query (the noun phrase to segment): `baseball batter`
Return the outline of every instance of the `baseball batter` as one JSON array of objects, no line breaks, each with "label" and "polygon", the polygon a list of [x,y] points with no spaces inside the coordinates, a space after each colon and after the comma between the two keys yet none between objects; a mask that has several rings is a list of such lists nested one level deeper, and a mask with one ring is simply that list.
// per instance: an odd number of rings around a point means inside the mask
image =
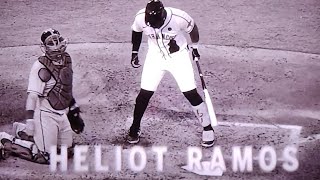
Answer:
[{"label": "baseball batter", "polygon": [[18,123],[14,123],[15,137],[4,132],[0,133],[1,142],[5,149],[25,159],[39,163],[49,164],[49,154],[51,146],[57,146],[64,145],[70,148],[73,143],[72,130],[79,133],[83,130],[84,124],[75,129],[71,127],[72,122],[69,122],[68,116],[72,115],[79,116],[80,110],[73,97],[72,90],[72,80],[73,74],[71,56],[66,51],[67,43],[57,30],[51,28],[43,32],[41,36],[42,48],[46,54],[41,56],[34,62],[29,75],[29,80],[27,92],[28,94],[26,104],[26,124]]},{"label": "baseball batter", "polygon": [[179,9],[168,7],[164,7],[161,1],[157,0],[150,0],[146,6],[146,8],[142,9],[136,14],[132,27],[132,54],[131,63],[134,68],[140,67],[138,56],[139,49],[142,39],[142,32],[148,37],[148,50],[143,68],[141,80],[141,89],[136,99],[133,118],[133,122],[128,133],[127,140],[130,143],[138,143],[139,141],[141,119],[146,109],[150,99],[156,90],[161,80],[166,72],[170,72],[173,76],[182,92],[191,104],[196,115],[203,127],[202,140],[202,146],[207,147],[213,146],[214,142],[214,131],[211,125],[207,108],[198,92],[197,93],[192,64],[189,54],[187,40],[183,33],[188,33],[192,42],[190,46],[192,49],[192,54],[193,58],[200,57],[198,50],[199,35],[198,28],[193,19],[185,12]]}]

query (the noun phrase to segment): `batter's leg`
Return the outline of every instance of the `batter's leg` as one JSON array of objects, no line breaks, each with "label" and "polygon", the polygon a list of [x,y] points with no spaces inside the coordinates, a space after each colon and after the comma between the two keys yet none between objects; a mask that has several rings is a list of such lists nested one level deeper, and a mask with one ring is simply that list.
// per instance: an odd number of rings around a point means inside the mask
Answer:
[{"label": "batter's leg", "polygon": [[149,101],[154,93],[153,91],[149,91],[142,89],[141,89],[136,99],[136,102],[134,110],[133,121],[132,125],[131,125],[127,139],[128,142],[131,143],[138,143],[139,141],[139,135],[141,120],[146,109],[148,105]]},{"label": "batter's leg", "polygon": [[148,52],[146,56],[146,57],[141,77],[141,88],[136,100],[133,117],[133,122],[130,128],[127,138],[127,142],[132,143],[139,143],[140,126],[141,120],[144,113],[146,109],[150,99],[156,90],[159,84],[165,73],[165,72],[162,67],[163,65],[164,59],[161,58],[161,55]]},{"label": "batter's leg", "polygon": [[193,90],[185,92],[183,92],[184,95],[188,100],[191,104],[194,112],[199,121],[203,128],[202,139],[202,146],[206,147],[210,147],[213,146],[214,142],[214,131],[211,125],[211,123],[207,107],[206,105],[199,94],[196,89],[193,89]]},{"label": "batter's leg", "polygon": [[180,89],[191,104],[194,112],[203,128],[202,139],[202,146],[209,147],[213,146],[214,142],[214,133],[209,116],[208,110],[206,105],[201,97],[197,91],[195,82],[193,69],[191,61],[187,49],[177,53],[172,62],[172,66],[169,70],[175,79]]}]

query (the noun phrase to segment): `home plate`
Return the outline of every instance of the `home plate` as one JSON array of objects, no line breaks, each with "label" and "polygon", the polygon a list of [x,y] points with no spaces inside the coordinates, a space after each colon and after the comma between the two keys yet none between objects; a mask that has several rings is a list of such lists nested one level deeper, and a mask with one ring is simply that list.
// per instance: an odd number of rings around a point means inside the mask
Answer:
[{"label": "home plate", "polygon": [[201,164],[202,168],[201,170],[197,168],[190,169],[187,165],[185,166],[180,167],[186,170],[199,175],[214,176],[222,176],[223,172],[221,168],[216,168],[212,170],[210,168],[210,163],[211,165],[210,161],[202,161]]}]

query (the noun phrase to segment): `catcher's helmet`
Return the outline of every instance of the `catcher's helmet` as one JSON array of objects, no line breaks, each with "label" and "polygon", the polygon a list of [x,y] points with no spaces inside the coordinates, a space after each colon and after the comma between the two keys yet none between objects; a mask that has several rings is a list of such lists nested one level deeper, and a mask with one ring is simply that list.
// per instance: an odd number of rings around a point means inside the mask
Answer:
[{"label": "catcher's helmet", "polygon": [[50,28],[44,31],[43,32],[41,36],[42,47],[44,48],[45,52],[48,57],[53,60],[57,60],[57,57],[66,50],[67,45],[67,41],[60,35],[59,31],[52,28]]},{"label": "catcher's helmet", "polygon": [[42,42],[45,49],[46,53],[60,53],[65,51],[67,47],[67,43],[65,39],[60,35],[59,31],[58,31],[55,29],[50,28],[42,32],[41,37],[41,42]]},{"label": "catcher's helmet", "polygon": [[50,36],[54,34],[59,35],[60,37],[60,35],[59,31],[56,30],[52,28],[50,28],[48,29],[43,31],[41,37],[42,44],[43,43],[45,43],[45,40]]},{"label": "catcher's helmet", "polygon": [[145,21],[147,25],[152,27],[155,28],[159,28],[163,25],[166,18],[166,12],[162,3],[160,0],[153,0],[149,1],[146,7],[145,14]]}]

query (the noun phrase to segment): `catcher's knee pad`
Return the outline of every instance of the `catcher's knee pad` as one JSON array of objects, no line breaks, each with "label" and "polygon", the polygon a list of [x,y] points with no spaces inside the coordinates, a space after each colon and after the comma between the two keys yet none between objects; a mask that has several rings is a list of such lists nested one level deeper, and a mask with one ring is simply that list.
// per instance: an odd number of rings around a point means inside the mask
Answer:
[{"label": "catcher's knee pad", "polygon": [[150,99],[154,93],[153,91],[149,91],[147,90],[141,89],[136,99],[136,103],[148,104]]},{"label": "catcher's knee pad", "polygon": [[202,103],[203,101],[201,97],[197,91],[198,90],[194,89],[186,92],[183,92],[184,95],[188,100],[191,104],[192,106],[196,106]]},{"label": "catcher's knee pad", "polygon": [[200,123],[203,127],[206,127],[211,124],[211,123],[207,107],[205,103],[203,101],[202,103],[196,106],[193,106],[193,110]]}]

